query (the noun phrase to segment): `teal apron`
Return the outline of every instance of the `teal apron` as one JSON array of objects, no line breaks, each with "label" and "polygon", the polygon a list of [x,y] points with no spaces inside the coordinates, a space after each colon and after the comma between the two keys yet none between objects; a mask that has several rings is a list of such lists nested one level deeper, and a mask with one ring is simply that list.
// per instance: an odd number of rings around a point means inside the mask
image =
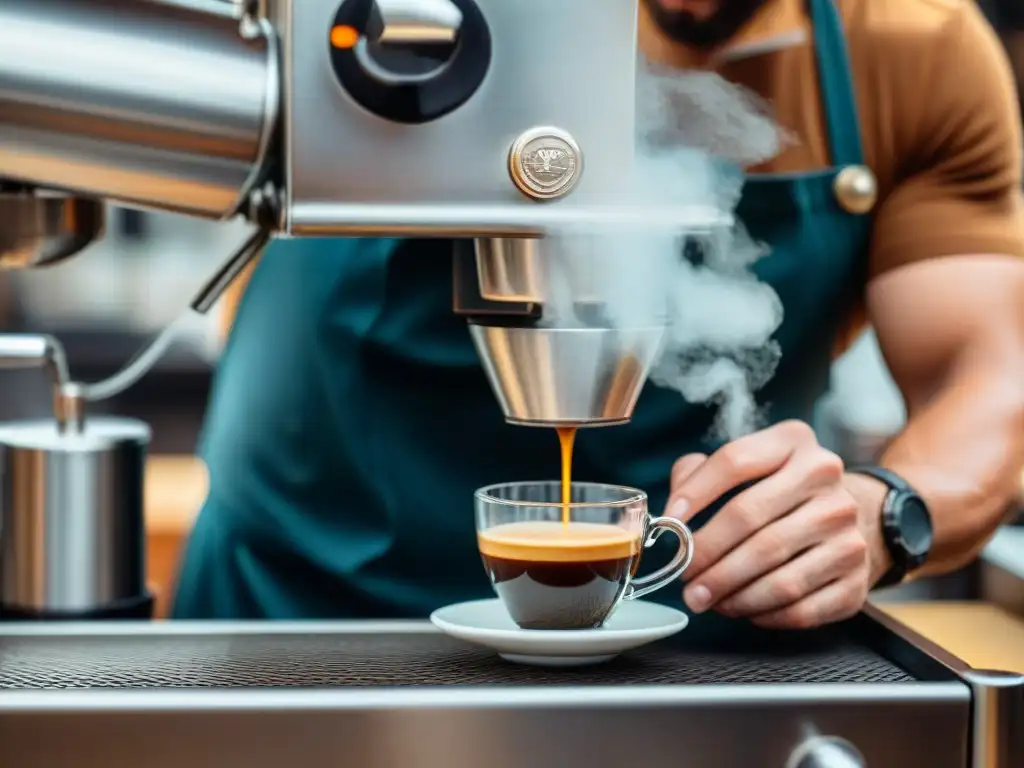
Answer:
[{"label": "teal apron", "polygon": [[[507,426],[482,371],[463,320],[451,314],[450,240],[282,240],[268,249],[248,288],[217,375],[203,441],[211,488],[183,559],[174,611],[176,618],[360,618],[423,617],[444,604],[492,595],[476,550],[472,496],[475,488],[499,481],[553,478],[558,472],[558,443],[553,430]],[[777,291],[785,306],[785,321],[775,336],[783,352],[775,378],[759,394],[773,421],[795,418],[810,421],[815,400],[827,389],[834,338],[864,285],[870,218],[845,211],[834,188],[840,171],[863,164],[856,107],[841,22],[832,0],[809,0],[834,168],[804,174],[753,177],[747,183],[739,213],[753,236],[770,244],[773,251],[756,265],[757,274]],[[672,463],[682,454],[716,449],[708,437],[713,408],[686,403],[677,393],[647,385],[629,426],[585,430],[578,438],[574,477],[645,488],[655,515],[664,509]],[[665,588],[658,598],[679,606],[681,590]]]}]

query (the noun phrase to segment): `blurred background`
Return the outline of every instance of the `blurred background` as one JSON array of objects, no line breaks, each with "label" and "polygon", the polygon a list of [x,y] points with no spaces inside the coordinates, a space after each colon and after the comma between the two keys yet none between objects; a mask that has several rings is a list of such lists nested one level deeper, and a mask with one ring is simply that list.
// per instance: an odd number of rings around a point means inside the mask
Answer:
[{"label": "blurred background", "polygon": [[[95,382],[119,369],[155,334],[179,315],[192,294],[248,233],[245,222],[228,225],[114,208],[110,214],[107,237],[82,256],[45,271],[0,274],[0,331],[52,333],[65,343],[74,379]],[[205,494],[205,474],[193,456],[214,369],[223,343],[225,316],[222,306],[190,328],[151,374],[129,391],[104,405],[102,409],[149,421],[155,434],[151,452],[157,457],[148,478],[147,511],[151,532],[150,567],[160,592],[166,594],[181,542]],[[818,428],[823,440],[851,462],[868,461],[902,425],[905,416],[900,397],[887,372],[870,331],[835,366],[832,394],[821,404]],[[0,419],[39,417],[49,412],[49,389],[40,372],[4,372],[0,389]],[[1024,86],[1024,0],[978,0],[1005,42],[1019,82]]]}]

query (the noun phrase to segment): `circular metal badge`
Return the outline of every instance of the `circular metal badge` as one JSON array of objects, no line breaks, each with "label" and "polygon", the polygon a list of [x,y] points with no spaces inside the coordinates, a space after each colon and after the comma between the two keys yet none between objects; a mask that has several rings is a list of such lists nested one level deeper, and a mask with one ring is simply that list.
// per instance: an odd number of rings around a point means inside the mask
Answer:
[{"label": "circular metal badge", "polygon": [[836,178],[834,184],[834,191],[837,199],[843,209],[852,214],[861,215],[871,212],[877,203],[878,195],[878,184],[875,175],[869,168],[862,166],[850,166],[843,169]]},{"label": "circular metal badge", "polygon": [[509,158],[509,172],[516,186],[527,196],[541,200],[555,199],[566,194],[573,188],[582,170],[582,155],[579,147],[570,134],[560,129],[551,127],[535,127],[521,134],[511,147]]}]

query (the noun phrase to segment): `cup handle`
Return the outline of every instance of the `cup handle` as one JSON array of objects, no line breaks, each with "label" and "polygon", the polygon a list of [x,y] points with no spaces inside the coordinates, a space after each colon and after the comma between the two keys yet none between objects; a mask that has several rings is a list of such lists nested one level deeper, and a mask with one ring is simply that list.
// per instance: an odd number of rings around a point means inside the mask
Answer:
[{"label": "cup handle", "polygon": [[651,593],[678,579],[692,562],[694,548],[693,537],[688,527],[674,518],[668,517],[652,518],[645,547],[650,546],[666,530],[675,534],[679,541],[679,547],[676,554],[670,563],[655,572],[644,577],[632,580],[623,597],[626,600],[633,600]]}]

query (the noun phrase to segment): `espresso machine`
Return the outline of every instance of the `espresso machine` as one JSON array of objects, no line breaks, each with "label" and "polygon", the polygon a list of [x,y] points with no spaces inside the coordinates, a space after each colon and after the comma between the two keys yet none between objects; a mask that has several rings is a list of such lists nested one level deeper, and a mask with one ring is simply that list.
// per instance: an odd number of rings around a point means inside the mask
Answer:
[{"label": "espresso machine", "polygon": [[[665,225],[695,232],[728,224],[716,209],[632,205],[624,191],[635,149],[637,0],[5,0],[0,3],[0,265],[10,269],[47,267],[75,255],[103,234],[104,202],[220,220],[243,216],[253,231],[193,298],[191,310],[203,314],[272,237],[431,236],[459,238],[453,254],[453,310],[464,317],[507,421],[522,425],[604,426],[627,422],[666,332],[658,323],[633,326],[605,319],[593,265],[566,260],[550,235],[567,227]],[[142,473],[150,431],[143,423],[90,415],[89,404],[131,385],[163,351],[166,334],[116,377],[99,385],[76,382],[56,338],[0,336],[0,367],[38,366],[48,371],[54,394],[51,420],[0,425],[0,615],[22,621],[0,623],[0,745],[12,766],[277,766],[298,757],[309,767],[358,764],[364,768],[506,766],[618,768],[626,764],[801,768],[1006,768],[1021,765],[1024,677],[978,672],[871,608],[845,626],[779,641],[741,636],[704,645],[683,635],[650,646],[619,665],[580,671],[511,667],[420,622],[174,623],[126,620],[150,615],[143,556]],[[576,322],[548,311],[557,292],[568,292]]]},{"label": "espresso machine", "polygon": [[[520,424],[616,424],[628,420],[662,337],[662,328],[561,328],[542,317],[551,275],[543,235],[552,228],[657,215],[625,204],[622,193],[634,149],[635,1],[621,0],[296,0],[271,3],[200,0],[5,0],[0,6],[0,267],[44,268],[72,257],[103,234],[105,201],[219,220],[242,215],[253,225],[251,238],[218,268],[190,306],[202,314],[272,237],[407,235],[463,238],[453,254],[454,311],[464,315],[507,419]],[[147,425],[89,415],[89,405],[128,386],[158,358],[169,337],[164,337],[109,386],[84,386],[69,377],[57,339],[0,336],[0,366],[41,366],[53,373],[54,419],[0,428],[3,474],[0,616],[55,618],[138,616],[152,607],[143,579],[141,504]],[[713,218],[712,211],[664,211],[680,224]],[[590,265],[575,264],[569,289],[583,294]],[[66,520],[89,521],[87,537]]]}]

